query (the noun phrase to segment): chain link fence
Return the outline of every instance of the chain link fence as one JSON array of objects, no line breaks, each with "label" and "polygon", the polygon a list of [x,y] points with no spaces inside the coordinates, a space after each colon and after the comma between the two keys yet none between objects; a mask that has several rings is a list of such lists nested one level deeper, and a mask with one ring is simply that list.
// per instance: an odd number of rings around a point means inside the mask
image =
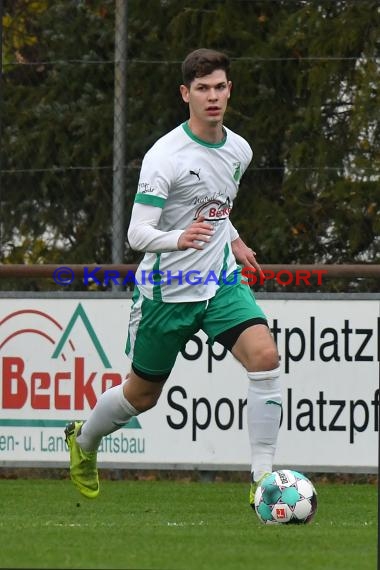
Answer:
[{"label": "chain link fence", "polygon": [[75,11],[71,3],[58,2],[46,11],[43,1],[38,12],[38,3],[19,3],[12,8],[9,2],[3,6],[2,110],[1,117],[3,148],[1,159],[1,261],[15,263],[61,262],[66,263],[120,263],[126,259],[124,247],[126,196],[125,187],[126,155],[126,68],[127,2],[102,2],[94,12],[78,2]]}]

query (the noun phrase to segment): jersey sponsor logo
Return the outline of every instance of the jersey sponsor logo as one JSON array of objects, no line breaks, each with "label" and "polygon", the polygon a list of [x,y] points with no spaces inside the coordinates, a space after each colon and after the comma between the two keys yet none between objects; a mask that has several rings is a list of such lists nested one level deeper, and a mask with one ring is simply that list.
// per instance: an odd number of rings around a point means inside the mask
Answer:
[{"label": "jersey sponsor logo", "polygon": [[224,201],[216,200],[212,200],[206,203],[201,205],[196,211],[194,216],[194,220],[203,215],[205,221],[221,221],[227,219],[232,209],[232,201],[228,198]]},{"label": "jersey sponsor logo", "polygon": [[200,197],[197,196],[193,201],[193,205],[202,205],[212,201],[220,201],[217,199],[222,198],[224,198],[224,194],[220,191],[216,192],[214,192],[211,196],[207,195]]},{"label": "jersey sponsor logo", "polygon": [[141,194],[153,193],[155,189],[155,188],[148,183],[142,182],[141,181],[138,185],[137,193],[143,193]]}]

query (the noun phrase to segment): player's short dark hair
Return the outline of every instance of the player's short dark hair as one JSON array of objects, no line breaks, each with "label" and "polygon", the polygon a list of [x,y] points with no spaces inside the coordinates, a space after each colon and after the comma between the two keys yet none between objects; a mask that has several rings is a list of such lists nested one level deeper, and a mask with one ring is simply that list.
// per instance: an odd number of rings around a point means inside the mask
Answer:
[{"label": "player's short dark hair", "polygon": [[224,70],[229,80],[230,61],[227,55],[221,52],[205,48],[200,48],[188,54],[182,64],[182,68],[183,84],[190,88],[190,85],[194,79],[210,74],[214,71],[219,69]]}]

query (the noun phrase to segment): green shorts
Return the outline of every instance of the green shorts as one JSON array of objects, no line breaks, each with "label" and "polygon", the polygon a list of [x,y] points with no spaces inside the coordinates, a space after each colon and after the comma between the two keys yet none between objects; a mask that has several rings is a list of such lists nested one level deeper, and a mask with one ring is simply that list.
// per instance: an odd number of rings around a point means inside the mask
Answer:
[{"label": "green shorts", "polygon": [[126,353],[131,360],[134,368],[152,376],[168,375],[174,366],[177,356],[185,347],[190,338],[200,330],[204,331],[208,337],[208,342],[212,344],[218,335],[243,323],[256,319],[266,323],[266,317],[262,310],[257,304],[254,296],[249,286],[239,282],[234,284],[222,283],[214,297],[206,301],[175,303],[167,303],[150,299],[143,297],[136,285],[133,297],[126,348]]}]

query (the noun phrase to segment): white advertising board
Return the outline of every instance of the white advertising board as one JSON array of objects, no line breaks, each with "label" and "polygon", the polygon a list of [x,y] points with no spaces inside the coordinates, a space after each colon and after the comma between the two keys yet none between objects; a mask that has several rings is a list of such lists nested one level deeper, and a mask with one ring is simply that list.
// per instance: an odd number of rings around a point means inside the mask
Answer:
[{"label": "white advertising board", "polygon": [[[375,472],[378,464],[380,327],[380,300],[339,300],[301,299],[287,300],[275,298],[258,301],[266,313],[281,355],[283,398],[283,416],[275,465],[317,471]],[[131,365],[124,352],[131,299],[112,298],[18,298],[0,299],[0,465],[67,465],[68,453],[63,434],[64,425],[71,419],[85,419],[102,391],[124,380]],[[98,456],[102,467],[146,468],[248,469],[250,456],[246,423],[246,396],[248,380],[242,367],[219,344],[209,345],[201,331],[188,344],[178,359],[156,408],[133,419],[128,426],[103,439]]]}]

